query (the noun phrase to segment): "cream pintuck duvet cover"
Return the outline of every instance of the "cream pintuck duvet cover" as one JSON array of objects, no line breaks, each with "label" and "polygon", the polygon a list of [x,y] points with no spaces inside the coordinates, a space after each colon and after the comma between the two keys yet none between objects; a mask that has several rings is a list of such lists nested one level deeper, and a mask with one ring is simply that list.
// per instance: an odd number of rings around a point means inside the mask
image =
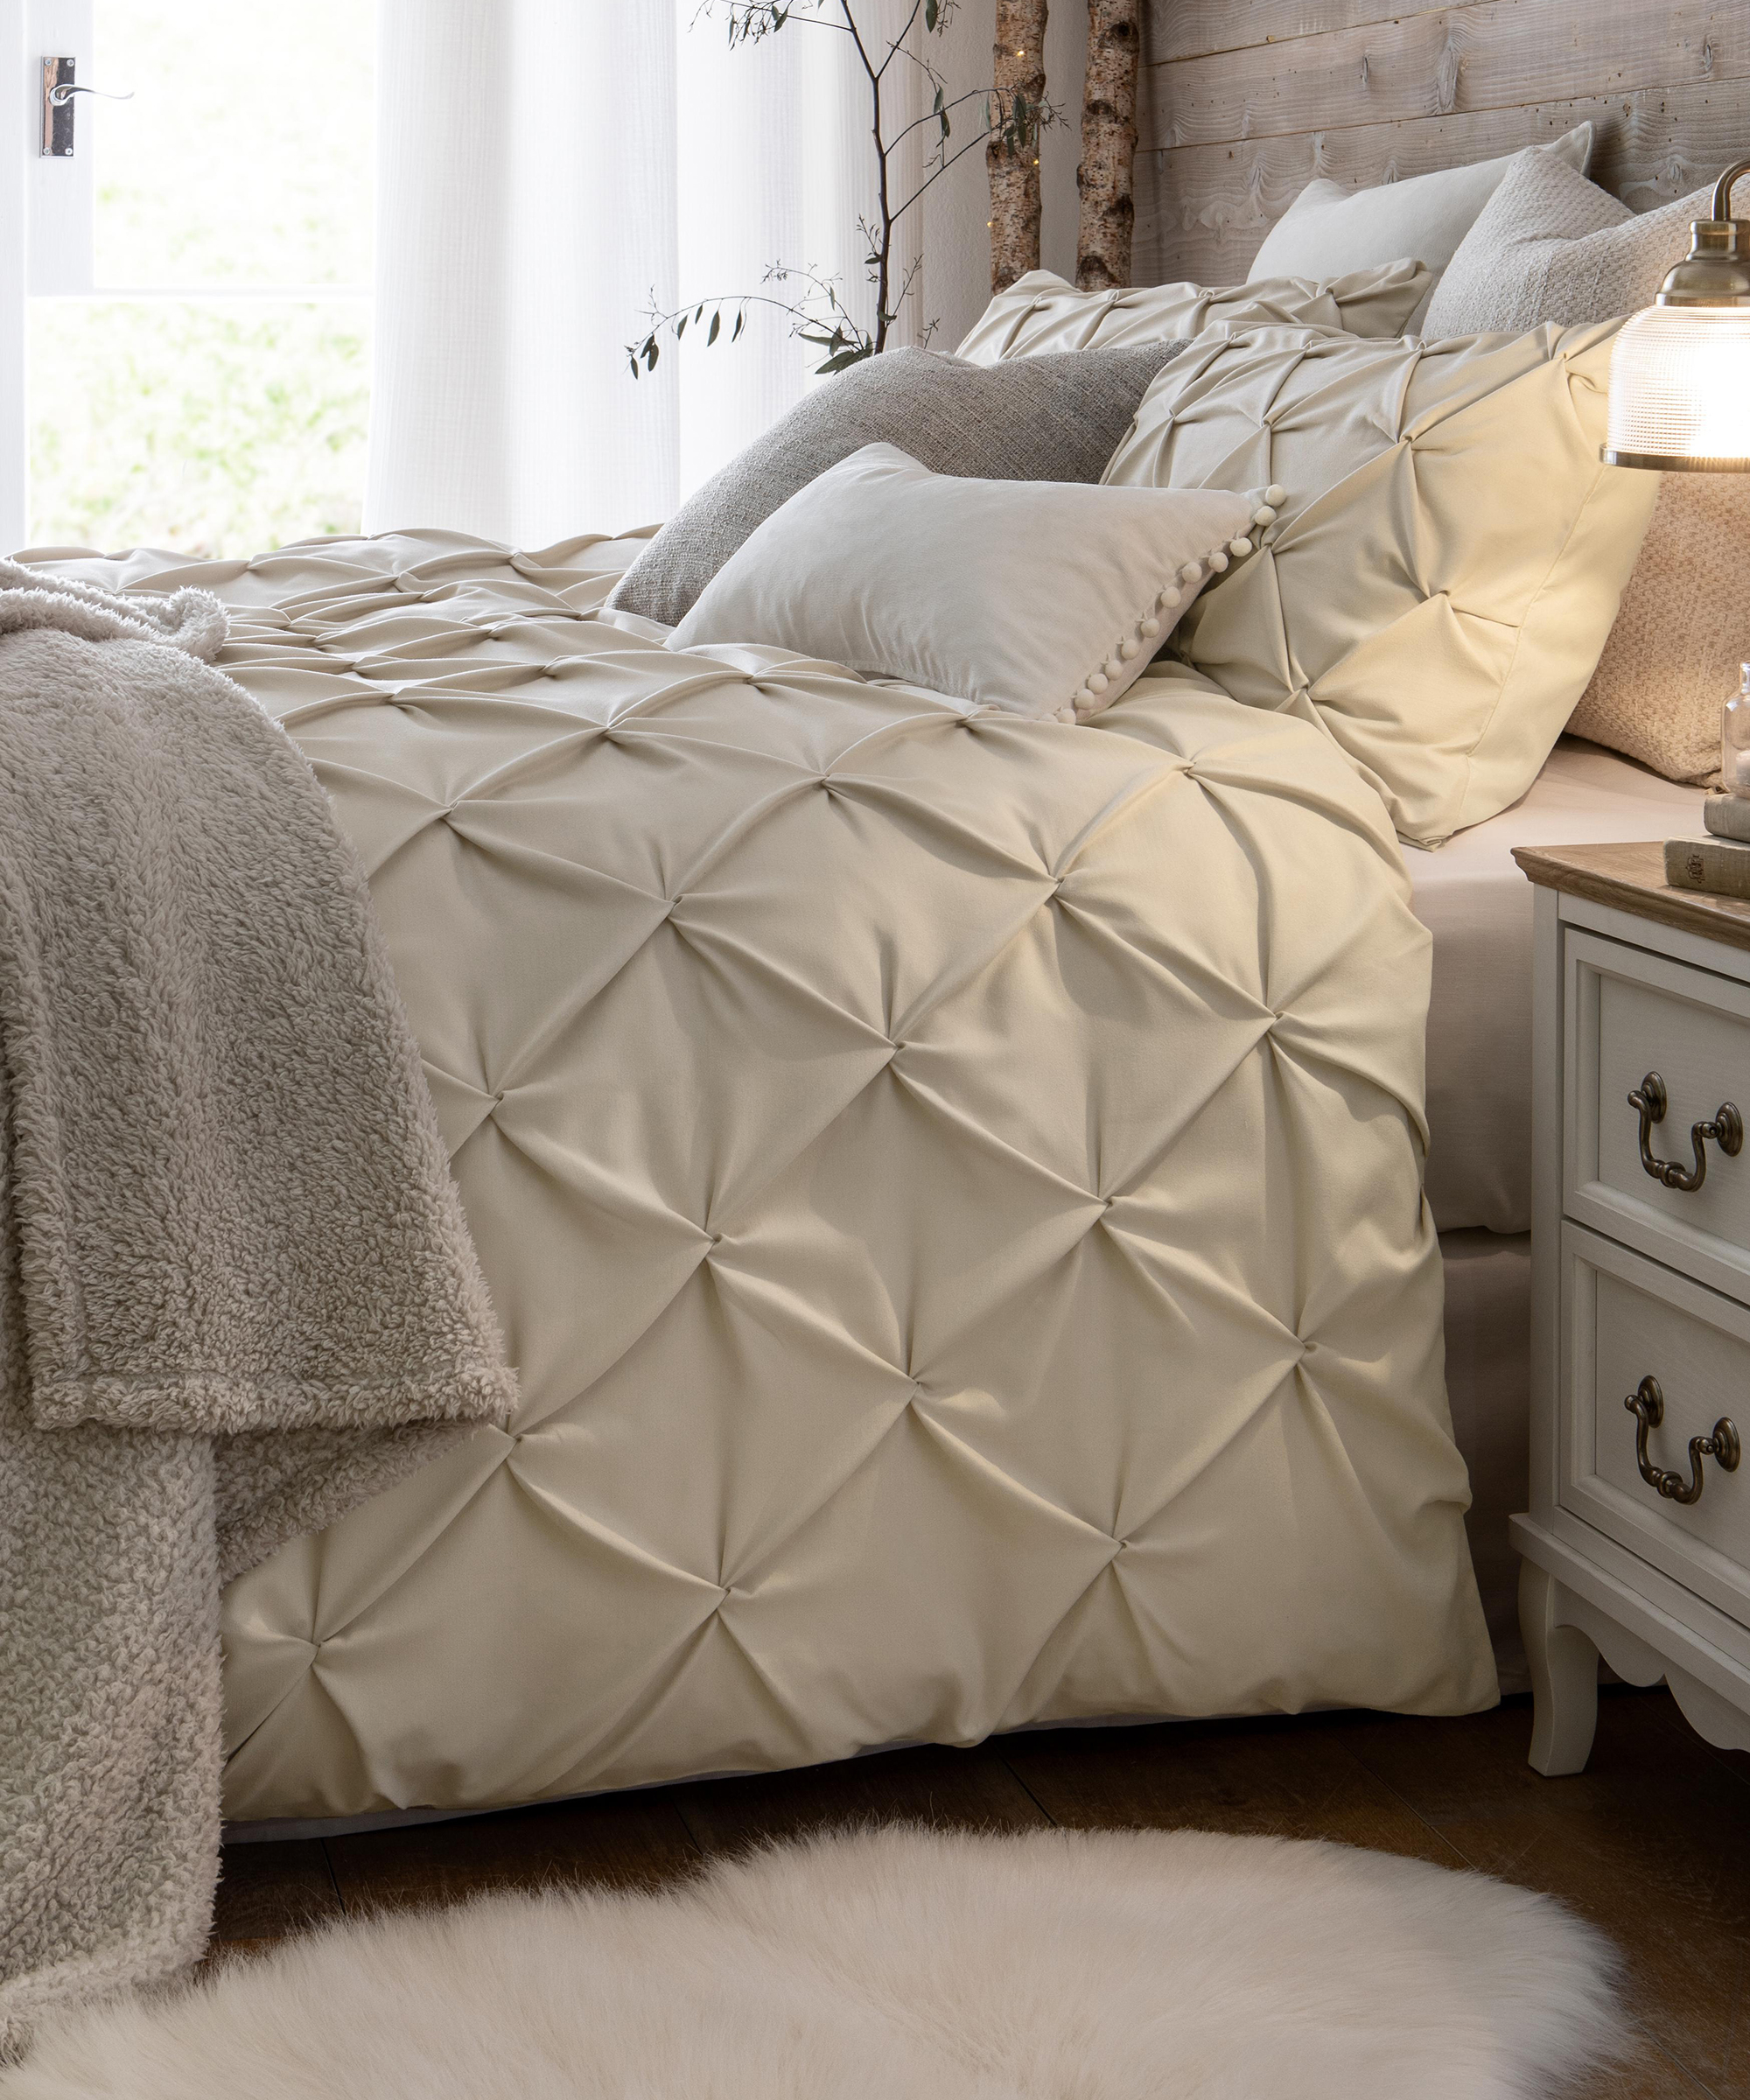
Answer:
[{"label": "cream pintuck duvet cover", "polygon": [[1087,1716],[1252,1712],[1335,1702],[1437,1712],[1488,1704],[1495,1685],[1460,1521],[1467,1493],[1442,1389],[1441,1264],[1420,1188],[1428,953],[1381,803],[1314,730],[1234,703],[1195,677],[1150,678],[1091,729],[991,715],[765,648],[680,654],[592,614],[631,550],[582,541],[527,556],[444,534],[409,534],[171,570],[162,556],[61,564],[104,582],[187,580],[220,592],[238,614],[224,661],[305,750],[364,862],[522,1392],[517,1417],[232,1586],[226,1607],[229,1814],[242,1819],[489,1805]]}]

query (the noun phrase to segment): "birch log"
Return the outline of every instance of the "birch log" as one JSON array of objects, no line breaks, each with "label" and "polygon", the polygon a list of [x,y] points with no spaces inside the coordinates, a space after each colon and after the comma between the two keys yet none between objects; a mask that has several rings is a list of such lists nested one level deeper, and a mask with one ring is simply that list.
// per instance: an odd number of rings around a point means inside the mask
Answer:
[{"label": "birch log", "polygon": [[1140,0],[1088,0],[1088,29],[1082,136],[1082,158],[1076,178],[1080,202],[1076,283],[1082,289],[1100,290],[1132,282],[1132,246],[1134,222],[1133,166],[1138,137],[1136,106],[1140,39]]},{"label": "birch log", "polygon": [[[1041,200],[1036,116],[1045,97],[1044,43],[1047,14],[1046,0],[997,0],[997,27],[993,57],[994,113],[998,123],[986,147],[990,199],[991,284],[993,292],[1005,290],[1017,277],[1040,267]],[[1004,139],[1000,127],[1009,119],[1018,94],[1030,114],[1018,147]]]}]

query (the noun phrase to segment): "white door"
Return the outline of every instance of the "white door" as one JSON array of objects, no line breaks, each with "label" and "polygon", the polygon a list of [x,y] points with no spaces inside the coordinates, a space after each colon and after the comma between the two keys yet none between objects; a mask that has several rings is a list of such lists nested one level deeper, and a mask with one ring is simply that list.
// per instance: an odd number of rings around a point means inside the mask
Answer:
[{"label": "white door", "polygon": [[[363,491],[369,382],[375,34],[374,0],[0,0],[0,50],[14,52],[21,85],[17,155],[0,155],[0,545],[169,548],[194,556],[244,555],[317,533],[357,530]],[[75,95],[72,154],[43,153],[43,60],[71,57],[75,85],[132,98]]]}]

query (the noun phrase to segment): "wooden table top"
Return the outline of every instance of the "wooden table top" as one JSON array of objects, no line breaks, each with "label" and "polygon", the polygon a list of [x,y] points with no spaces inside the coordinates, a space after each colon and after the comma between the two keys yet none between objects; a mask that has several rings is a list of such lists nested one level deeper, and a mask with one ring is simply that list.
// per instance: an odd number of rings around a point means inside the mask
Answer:
[{"label": "wooden table top", "polygon": [[1664,881],[1663,840],[1512,850],[1515,861],[1533,883],[1581,897],[1741,948],[1750,949],[1750,902],[1668,886]]}]

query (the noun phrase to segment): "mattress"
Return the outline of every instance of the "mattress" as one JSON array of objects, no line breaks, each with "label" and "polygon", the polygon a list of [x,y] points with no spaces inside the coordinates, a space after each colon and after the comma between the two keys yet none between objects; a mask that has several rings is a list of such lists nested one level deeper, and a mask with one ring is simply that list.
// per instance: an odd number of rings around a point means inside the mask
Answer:
[{"label": "mattress", "polygon": [[593,616],[617,556],[589,541],[524,555],[443,534],[409,534],[128,576],[216,589],[237,611],[224,662],[305,751],[361,858],[522,1389],[516,1415],[324,1533],[294,1542],[226,1592],[227,1814],[241,1820],[494,1805],[1082,1717],[1282,1712],[1334,1703],[1442,1713],[1488,1704],[1496,1686],[1464,1535],[1466,1487],[1443,1389],[1440,1255],[1421,1195],[1423,1033],[1429,950],[1379,802],[1307,725],[1240,707],[1195,676],[1148,678],[1091,729],[997,717],[766,648],[684,652]]},{"label": "mattress", "polygon": [[1594,746],[1564,738],[1521,802],[1432,850],[1404,847],[1417,913],[1433,935],[1433,971],[1427,1035],[1428,1198],[1440,1231],[1480,1228],[1501,1234],[1522,1234],[1530,1225],[1530,1017],[1532,887],[1510,858],[1513,848],[1697,836],[1703,832],[1701,789],[1677,786]]}]

